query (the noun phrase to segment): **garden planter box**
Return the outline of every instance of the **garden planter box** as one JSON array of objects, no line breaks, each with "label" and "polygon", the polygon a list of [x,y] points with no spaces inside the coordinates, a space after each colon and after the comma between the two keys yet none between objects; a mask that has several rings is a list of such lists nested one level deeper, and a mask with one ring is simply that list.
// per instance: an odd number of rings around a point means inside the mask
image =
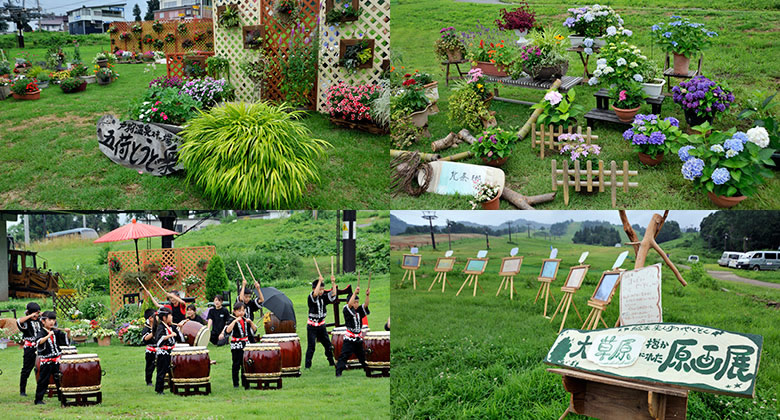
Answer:
[{"label": "garden planter box", "polygon": [[[326,0],[326,5],[325,16],[329,12],[334,8],[334,0]],[[351,5],[354,10],[359,11],[360,4],[359,0],[351,0]],[[342,18],[339,22],[349,22],[356,21],[359,17],[352,17],[348,18]],[[324,19],[324,14],[322,18]]]},{"label": "garden planter box", "polygon": [[111,337],[105,337],[97,339],[99,347],[100,346],[110,346],[111,344]]},{"label": "garden planter box", "polygon": [[151,123],[149,124],[154,125],[166,130],[174,134],[178,134],[179,132],[183,130],[183,126],[174,125],[162,123]]},{"label": "garden planter box", "polygon": [[367,132],[374,134],[389,134],[389,127],[381,127],[377,125],[371,121],[351,121],[336,117],[331,116],[330,120],[334,125],[350,129],[355,129]]},{"label": "garden planter box", "polygon": [[85,81],[83,81],[81,85],[75,89],[71,91],[67,92],[63,92],[67,94],[69,93],[73,93],[82,92],[86,90],[87,86],[88,83]]},{"label": "garden planter box", "polygon": [[243,46],[244,49],[260,49],[262,46],[262,41],[264,37],[265,33],[265,26],[261,25],[255,25],[251,26],[245,26],[242,28]]},{"label": "garden planter box", "polygon": [[366,41],[367,45],[371,52],[371,57],[364,63],[356,67],[359,69],[368,69],[372,68],[374,63],[375,45],[375,39],[341,39],[339,45],[340,50],[339,54],[339,58],[343,58],[346,52],[347,46],[356,45],[363,41]]},{"label": "garden planter box", "polygon": [[569,39],[572,47],[575,48],[582,46],[583,43],[585,38],[584,36],[569,35]]},{"label": "garden planter box", "polygon": [[477,68],[481,69],[486,76],[501,77],[507,77],[508,73],[502,70],[494,64],[489,62],[477,62],[476,67]]},{"label": "garden planter box", "polygon": [[26,93],[23,95],[19,95],[15,93],[12,94],[15,99],[20,100],[36,100],[40,99],[40,90],[37,91],[32,93]]},{"label": "garden planter box", "polygon": [[[536,81],[550,81],[555,79],[560,78],[566,74],[568,70],[569,63],[567,61],[558,65],[545,67],[540,68],[536,76],[532,77]],[[531,72],[526,71],[527,74]]]},{"label": "garden planter box", "polygon": [[642,88],[645,94],[650,98],[657,98],[662,95],[663,87],[667,81],[663,79],[653,79],[653,83],[642,83]]},{"label": "garden planter box", "polygon": [[81,79],[85,81],[89,84],[96,83],[97,79],[96,76],[92,75],[93,76],[80,76]]}]

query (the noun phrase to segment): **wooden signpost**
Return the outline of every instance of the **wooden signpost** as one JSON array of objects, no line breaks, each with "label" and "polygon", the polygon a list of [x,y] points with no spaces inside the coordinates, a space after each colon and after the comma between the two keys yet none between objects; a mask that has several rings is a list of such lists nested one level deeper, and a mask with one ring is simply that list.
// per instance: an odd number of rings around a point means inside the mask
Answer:
[{"label": "wooden signpost", "polygon": [[433,286],[438,282],[441,281],[442,287],[442,293],[444,293],[446,283],[451,285],[447,279],[447,273],[452,271],[454,269],[454,265],[456,261],[456,257],[450,257],[452,251],[448,251],[445,257],[439,257],[433,270],[437,273],[435,277],[428,290],[431,291]]},{"label": "wooden signpost", "polygon": [[132,120],[122,121],[112,115],[105,115],[97,122],[97,135],[99,149],[112,161],[122,166],[156,176],[163,176],[172,174],[183,168],[178,162],[178,147],[180,140],[174,133],[155,125]]},{"label": "wooden signpost", "polygon": [[514,277],[520,270],[522,264],[523,258],[522,256],[511,256],[502,258],[501,266],[498,275],[503,277],[496,294],[496,298],[504,288],[504,290],[509,289],[510,296],[510,300],[513,300],[513,294],[517,293],[517,292],[514,286]]},{"label": "wooden signpost", "polygon": [[413,284],[413,289],[416,290],[416,270],[420,267],[421,263],[421,256],[416,254],[404,254],[401,266],[405,271],[401,281],[401,287],[406,279],[411,279]]},{"label": "wooden signpost", "polygon": [[540,296],[544,296],[545,303],[543,316],[547,317],[546,312],[547,314],[548,301],[551,297],[554,303],[555,299],[550,290],[550,284],[555,280],[560,265],[561,259],[550,258],[543,260],[543,263],[538,280],[541,284],[534,301],[535,304]]},{"label": "wooden signpost", "polygon": [[579,319],[582,321],[582,318],[575,303],[573,301],[573,295],[580,288],[590,266],[591,265],[579,265],[571,267],[565,283],[561,288],[563,295],[553,316],[550,320],[551,323],[558,313],[562,313],[562,318],[560,327],[558,333],[562,331],[565,324],[570,306],[573,305]]},{"label": "wooden signpost", "polygon": [[562,375],[564,388],[571,394],[569,406],[560,419],[571,413],[607,419],[686,419],[688,390],[751,398],[755,397],[755,386],[763,342],[763,336],[730,332],[704,326],[669,323],[655,323],[629,326],[592,331],[567,329],[559,335],[545,358],[544,363],[564,368],[547,370]]},{"label": "wooden signpost", "polygon": [[463,273],[468,275],[456,295],[457,297],[468,282],[469,287],[473,282],[474,286],[473,291],[473,296],[476,296],[477,286],[484,291],[478,283],[479,277],[485,271],[488,262],[488,258],[469,258],[464,269]]}]

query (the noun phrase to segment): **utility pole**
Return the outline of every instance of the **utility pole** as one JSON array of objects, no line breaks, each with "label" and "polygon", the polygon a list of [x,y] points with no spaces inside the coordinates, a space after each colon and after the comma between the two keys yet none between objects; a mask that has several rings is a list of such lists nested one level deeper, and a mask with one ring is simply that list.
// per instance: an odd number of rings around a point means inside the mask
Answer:
[{"label": "utility pole", "polygon": [[342,230],[343,258],[343,270],[347,273],[356,271],[356,220],[356,210],[343,210],[343,221],[347,230]]},{"label": "utility pole", "polygon": [[489,242],[489,233],[486,229],[485,233],[486,241],[486,249],[488,250],[490,249]]},{"label": "utility pole", "polygon": [[507,223],[508,227],[509,241],[510,244],[514,243],[512,242],[511,231],[511,221],[508,221]]},{"label": "utility pole", "polygon": [[531,233],[530,223],[527,223],[527,227],[528,237],[530,240],[531,235],[530,231]]},{"label": "utility pole", "polygon": [[724,234],[724,251],[727,251],[728,249],[727,242],[729,235],[728,231],[727,233],[726,231]]},{"label": "utility pole", "polygon": [[437,217],[434,211],[423,211],[423,215],[422,218],[428,220],[429,222],[431,239],[432,243],[433,250],[436,250],[436,245],[434,231],[432,224],[432,220],[437,219]]},{"label": "utility pole", "polygon": [[451,250],[451,226],[455,223],[448,219],[446,221],[448,233],[448,249]]},{"label": "utility pole", "polygon": [[30,241],[29,224],[29,215],[25,213],[24,218],[24,238],[25,246],[28,250],[29,248]]}]

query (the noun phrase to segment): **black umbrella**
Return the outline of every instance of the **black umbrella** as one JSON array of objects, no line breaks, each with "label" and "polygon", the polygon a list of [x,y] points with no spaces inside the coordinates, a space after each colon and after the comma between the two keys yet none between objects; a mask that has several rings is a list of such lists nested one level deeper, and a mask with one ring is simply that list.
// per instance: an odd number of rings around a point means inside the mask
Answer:
[{"label": "black umbrella", "polygon": [[284,293],[273,287],[262,287],[260,290],[264,298],[263,307],[269,310],[281,321],[290,320],[295,322],[296,320],[293,304],[289,297],[287,297]]}]

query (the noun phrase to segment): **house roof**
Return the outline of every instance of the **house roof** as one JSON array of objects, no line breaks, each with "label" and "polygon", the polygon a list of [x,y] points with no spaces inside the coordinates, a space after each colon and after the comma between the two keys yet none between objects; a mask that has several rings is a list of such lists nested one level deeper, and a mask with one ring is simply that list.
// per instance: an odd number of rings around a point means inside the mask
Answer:
[{"label": "house roof", "polygon": [[81,7],[67,11],[66,14],[68,14],[71,12],[83,9],[84,8],[88,8],[93,9],[111,7],[125,6],[128,4],[126,3],[119,3],[115,4],[106,4],[102,5],[90,6],[82,5]]}]

